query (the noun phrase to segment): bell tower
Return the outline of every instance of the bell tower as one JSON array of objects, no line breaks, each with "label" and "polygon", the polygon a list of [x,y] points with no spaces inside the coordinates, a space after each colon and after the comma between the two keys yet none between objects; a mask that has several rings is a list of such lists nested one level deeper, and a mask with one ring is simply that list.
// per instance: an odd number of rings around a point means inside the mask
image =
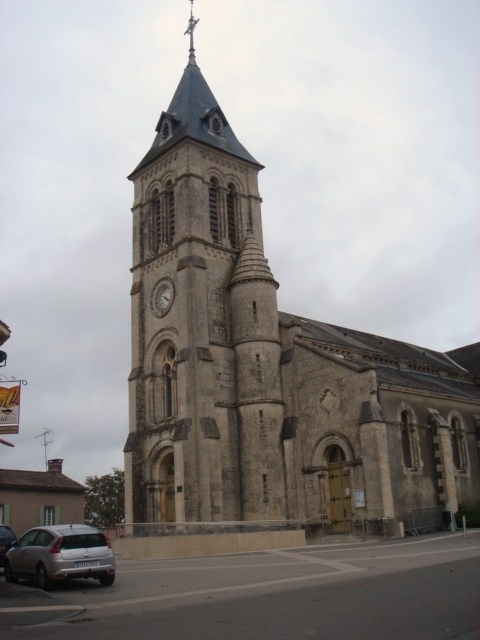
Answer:
[{"label": "bell tower", "polygon": [[[152,146],[129,177],[134,186],[132,284],[131,292],[132,368],[129,378],[129,433],[125,446],[126,522],[221,521],[270,516],[263,506],[259,512],[248,502],[248,514],[243,513],[242,491],[250,490],[255,480],[244,483],[240,476],[247,470],[257,477],[258,485],[253,493],[263,496],[262,473],[255,461],[241,461],[242,441],[249,442],[246,451],[253,451],[252,439],[240,437],[240,429],[248,429],[248,416],[253,412],[244,407],[258,400],[250,385],[239,391],[238,375],[248,370],[247,357],[262,357],[266,347],[269,359],[279,369],[278,336],[278,315],[271,275],[260,280],[272,308],[261,307],[262,318],[269,318],[269,337],[260,332],[262,342],[256,350],[243,348],[242,297],[262,295],[251,276],[246,285],[238,274],[231,288],[235,268],[247,237],[263,258],[263,245],[258,173],[263,167],[242,147],[197,65],[194,46],[195,20],[192,7],[187,31],[190,41],[188,63],[168,108],[161,113]],[[280,431],[281,421],[278,387],[265,401],[275,404],[275,411],[266,411],[273,429]],[[235,288],[235,303],[232,309],[231,293]]]}]

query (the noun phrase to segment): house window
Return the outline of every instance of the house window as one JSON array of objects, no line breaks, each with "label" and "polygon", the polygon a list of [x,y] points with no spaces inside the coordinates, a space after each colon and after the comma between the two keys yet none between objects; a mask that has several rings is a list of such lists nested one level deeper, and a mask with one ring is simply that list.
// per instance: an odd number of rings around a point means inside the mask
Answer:
[{"label": "house window", "polygon": [[219,189],[218,180],[213,176],[210,181],[209,190],[209,204],[210,226],[211,235],[213,242],[218,243],[220,238],[219,221]]},{"label": "house window", "polygon": [[467,467],[467,461],[465,443],[464,432],[460,421],[457,417],[453,417],[451,421],[451,437],[453,461],[457,470],[465,471]]},{"label": "house window", "polygon": [[232,248],[237,248],[238,243],[237,240],[236,209],[237,201],[237,196],[235,186],[231,182],[228,186],[226,205],[227,203],[227,223],[228,237]]},{"label": "house window", "polygon": [[10,525],[10,518],[11,506],[7,504],[0,504],[0,524],[9,525]]},{"label": "house window", "polygon": [[404,410],[401,414],[401,437],[403,462],[406,469],[416,469],[418,466],[418,453],[416,429],[413,423],[411,415],[409,411]]},{"label": "house window", "polygon": [[44,506],[43,509],[43,524],[46,526],[51,526],[55,524],[55,508],[52,506]]}]

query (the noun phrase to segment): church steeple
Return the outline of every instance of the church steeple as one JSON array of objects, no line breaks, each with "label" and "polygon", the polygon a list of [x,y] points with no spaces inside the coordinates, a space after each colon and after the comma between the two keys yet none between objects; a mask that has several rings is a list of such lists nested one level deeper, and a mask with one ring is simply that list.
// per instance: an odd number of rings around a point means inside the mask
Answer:
[{"label": "church steeple", "polygon": [[[279,374],[280,352],[276,283],[263,253],[261,203],[257,182],[261,166],[240,143],[202,74],[195,57],[194,32],[198,22],[191,9],[186,35],[190,38],[188,62],[168,108],[161,113],[151,148],[130,176],[134,184],[132,250],[132,369],[129,377],[130,433],[125,450],[128,522],[167,521],[236,521],[240,519],[276,519],[284,517],[284,499],[275,488],[273,479],[281,476],[280,434],[283,418]],[[245,468],[245,478],[239,479],[239,452]],[[262,446],[258,446],[257,428],[262,430]]]},{"label": "church steeple", "polygon": [[167,110],[162,112],[156,128],[157,134],[150,149],[129,177],[131,179],[142,169],[156,160],[165,152],[185,139],[189,138],[247,161],[256,166],[257,170],[263,167],[245,148],[237,139],[225,115],[203,76],[196,62],[193,33],[199,20],[194,18],[192,9],[189,25],[185,33],[190,35],[189,61]]},{"label": "church steeple", "polygon": [[189,60],[189,64],[196,64],[195,55],[195,51],[193,38],[193,34],[196,26],[200,19],[195,19],[193,16],[193,1],[195,0],[190,0],[191,4],[191,10],[188,28],[187,29],[184,34],[185,35],[189,34],[190,38]]}]

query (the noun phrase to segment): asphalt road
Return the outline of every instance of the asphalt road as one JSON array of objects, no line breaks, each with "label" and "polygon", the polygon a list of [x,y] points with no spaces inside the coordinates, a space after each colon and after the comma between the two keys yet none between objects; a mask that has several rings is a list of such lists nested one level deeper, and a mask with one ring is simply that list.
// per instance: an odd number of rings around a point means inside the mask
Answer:
[{"label": "asphalt road", "polygon": [[[164,559],[145,562],[119,561],[117,579],[113,587],[103,588],[93,581],[62,585],[20,615],[20,606],[5,606],[5,597],[0,604],[0,626],[8,626],[8,638],[23,639],[75,640],[84,637],[153,640],[258,640],[341,639],[480,640],[480,532],[472,532],[466,537],[450,533],[393,541],[311,545],[302,549],[193,558]],[[45,616],[47,607],[58,607],[49,624],[38,625],[39,613]],[[35,592],[30,586],[15,586],[19,594]]]}]

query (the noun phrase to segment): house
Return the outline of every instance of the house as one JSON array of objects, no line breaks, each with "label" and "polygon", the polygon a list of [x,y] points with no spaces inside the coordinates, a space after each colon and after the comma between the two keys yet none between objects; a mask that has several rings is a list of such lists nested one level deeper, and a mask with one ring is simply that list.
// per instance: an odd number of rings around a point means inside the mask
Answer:
[{"label": "house", "polygon": [[79,483],[69,478],[62,473],[63,459],[48,460],[48,470],[44,472],[23,470],[0,469],[0,523],[9,525],[18,536],[30,528],[40,525],[55,524],[72,522],[79,523],[84,523],[84,495],[86,488]]}]

